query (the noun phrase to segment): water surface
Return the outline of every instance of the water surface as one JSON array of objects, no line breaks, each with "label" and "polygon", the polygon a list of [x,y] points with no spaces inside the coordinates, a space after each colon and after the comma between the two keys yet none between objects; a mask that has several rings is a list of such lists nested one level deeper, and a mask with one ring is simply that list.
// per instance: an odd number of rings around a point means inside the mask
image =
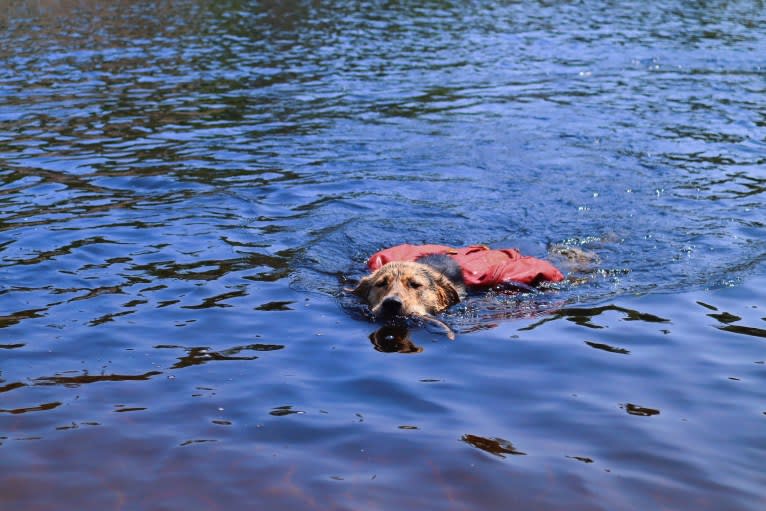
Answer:
[{"label": "water surface", "polygon": [[[290,2],[115,2],[89,1],[12,1],[0,16],[0,477],[0,507],[34,510],[100,509],[644,509],[761,510],[766,503],[762,460],[766,451],[765,174],[766,134],[766,11],[762,2]],[[436,331],[415,325],[398,344],[373,343],[378,327],[342,289],[364,273],[366,257],[381,248],[402,242],[512,246],[542,258],[549,244],[564,243],[596,251],[602,262],[579,283],[537,292],[477,295],[444,316],[460,334],[454,343]]]}]

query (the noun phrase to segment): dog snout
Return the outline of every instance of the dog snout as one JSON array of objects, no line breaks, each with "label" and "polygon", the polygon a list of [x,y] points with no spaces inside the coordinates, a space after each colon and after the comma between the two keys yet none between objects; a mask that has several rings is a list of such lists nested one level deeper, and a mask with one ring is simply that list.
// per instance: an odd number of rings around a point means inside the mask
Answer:
[{"label": "dog snout", "polygon": [[384,314],[389,315],[395,315],[400,313],[402,309],[403,304],[401,299],[397,296],[391,296],[384,299],[381,305]]}]

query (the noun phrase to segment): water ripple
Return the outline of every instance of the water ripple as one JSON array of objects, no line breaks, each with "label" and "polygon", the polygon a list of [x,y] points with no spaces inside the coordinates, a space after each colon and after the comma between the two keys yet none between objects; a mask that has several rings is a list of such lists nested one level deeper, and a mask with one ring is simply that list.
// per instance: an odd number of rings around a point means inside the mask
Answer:
[{"label": "water ripple", "polygon": [[[0,14],[0,352],[0,446],[9,477],[0,483],[0,501],[18,509],[80,508],[83,494],[98,508],[150,507],[160,499],[176,509],[236,509],[256,500],[265,508],[359,509],[380,507],[494,509],[512,493],[519,508],[573,509],[694,506],[699,509],[760,509],[763,357],[762,272],[766,258],[764,151],[764,10],[760,2],[403,2],[385,3],[180,0],[176,2],[11,1]],[[541,258],[553,242],[597,251],[599,267],[542,290],[498,290],[473,296],[443,316],[459,335],[454,342],[416,322],[406,328],[376,324],[344,287],[364,273],[366,257],[383,247],[405,242],[513,246]]]}]

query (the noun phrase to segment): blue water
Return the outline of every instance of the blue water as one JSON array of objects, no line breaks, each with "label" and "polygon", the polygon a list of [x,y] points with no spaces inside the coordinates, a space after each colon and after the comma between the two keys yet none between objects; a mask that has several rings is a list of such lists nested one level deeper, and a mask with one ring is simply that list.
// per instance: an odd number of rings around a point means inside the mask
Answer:
[{"label": "blue water", "polygon": [[[762,2],[263,2],[203,0],[88,2],[18,1],[6,5],[0,20],[0,509],[50,510],[383,509],[640,509],[761,510],[766,504],[763,458],[766,453],[766,216],[763,206],[766,189],[766,12]],[[383,247],[406,242],[513,247],[542,258],[551,244],[568,244],[598,253],[599,265],[550,290],[476,295],[442,317],[459,333],[453,342],[436,330],[414,324],[400,344],[381,346],[370,339],[379,327],[343,289],[365,273],[366,257]]]}]

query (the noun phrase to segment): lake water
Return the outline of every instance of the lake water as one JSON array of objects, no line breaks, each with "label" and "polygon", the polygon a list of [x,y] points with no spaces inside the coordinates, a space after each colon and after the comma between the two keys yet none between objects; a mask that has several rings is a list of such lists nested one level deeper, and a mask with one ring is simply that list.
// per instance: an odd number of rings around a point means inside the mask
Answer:
[{"label": "lake water", "polygon": [[[763,1],[577,2],[327,2],[10,0],[0,15],[0,508],[23,510],[235,510],[239,509],[428,510],[760,510],[766,507],[766,11]],[[514,247],[543,258],[552,242],[584,247],[600,255],[599,266],[579,281],[540,291],[478,294],[443,316],[459,334],[454,342],[423,325],[370,337],[379,328],[342,289],[364,274],[366,257],[381,248],[405,242]],[[396,343],[380,342],[390,333],[407,337]]]}]

